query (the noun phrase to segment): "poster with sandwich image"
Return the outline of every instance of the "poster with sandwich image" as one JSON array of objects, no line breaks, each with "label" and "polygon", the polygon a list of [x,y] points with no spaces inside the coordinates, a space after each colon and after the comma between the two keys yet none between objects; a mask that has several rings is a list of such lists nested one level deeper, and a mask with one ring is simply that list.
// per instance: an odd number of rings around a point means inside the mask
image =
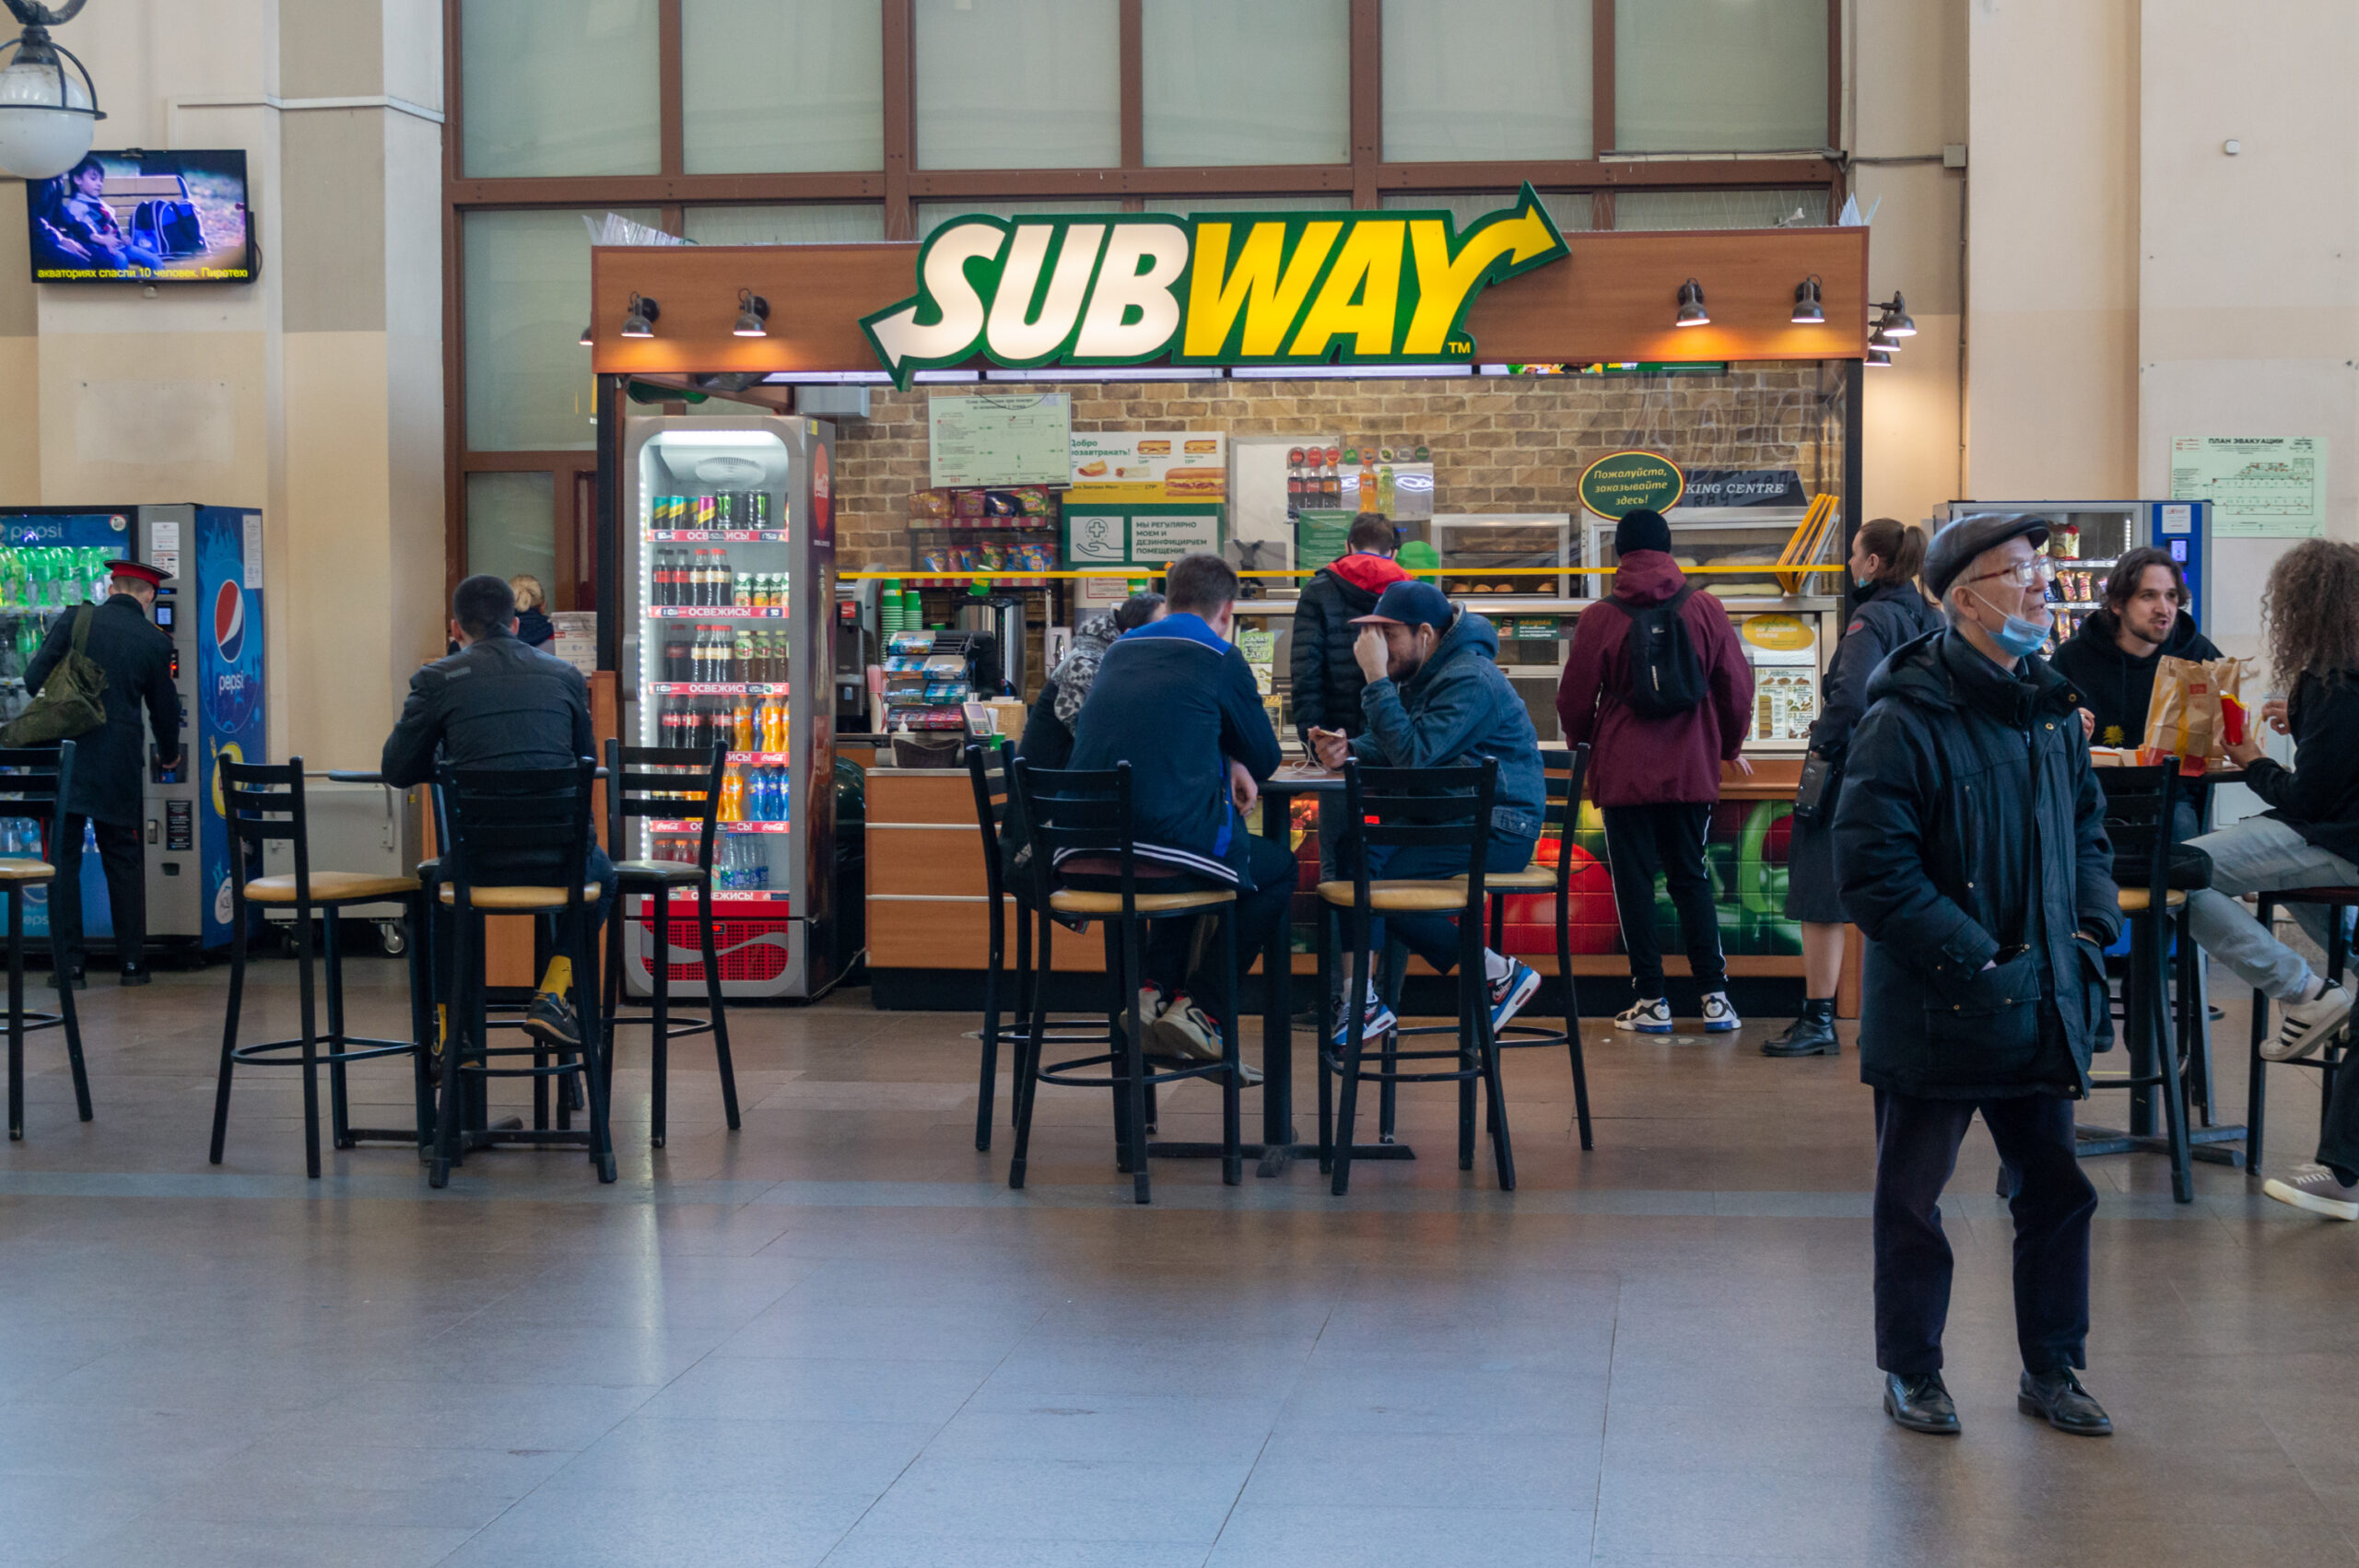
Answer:
[{"label": "poster with sandwich image", "polygon": [[1225,434],[1215,432],[1093,432],[1075,430],[1071,435],[1073,500],[1116,504],[1222,503],[1226,494],[1226,446]]}]

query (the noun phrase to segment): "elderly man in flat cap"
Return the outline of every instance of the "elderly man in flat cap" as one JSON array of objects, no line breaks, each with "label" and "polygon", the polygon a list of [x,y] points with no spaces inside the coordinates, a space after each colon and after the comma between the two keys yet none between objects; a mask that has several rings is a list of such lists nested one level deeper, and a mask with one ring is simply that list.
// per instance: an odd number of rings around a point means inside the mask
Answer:
[{"label": "elderly man in flat cap", "polygon": [[1895,649],[1868,685],[1869,710],[1854,731],[1834,832],[1843,907],[1867,938],[1860,1039],[1861,1078],[1873,1089],[1879,1146],[1872,1214],[1876,1340],[1887,1415],[1907,1429],[1949,1435],[1960,1425],[1940,1370],[1953,1262],[1936,1206],[1971,1119],[1978,1110],[2011,1176],[2020,1410],[2067,1433],[2104,1435],[2112,1424],[2078,1379],[2087,1334],[2090,1228],[2096,1195],[2076,1163],[2073,1102],[2088,1094],[2090,1055],[2111,1038],[2103,954],[2121,926],[2102,805],[2071,685],[2038,655],[2050,626],[2044,519],[1989,514],[1957,521],[1931,544],[1922,579],[1945,611],[1947,626]]}]

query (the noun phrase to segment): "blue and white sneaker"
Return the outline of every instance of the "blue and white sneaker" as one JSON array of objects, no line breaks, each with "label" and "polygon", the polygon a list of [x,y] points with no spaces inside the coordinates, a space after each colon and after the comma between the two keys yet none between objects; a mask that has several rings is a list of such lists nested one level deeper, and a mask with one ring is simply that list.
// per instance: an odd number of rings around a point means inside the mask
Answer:
[{"label": "blue and white sneaker", "polygon": [[1510,1022],[1539,990],[1542,977],[1528,965],[1520,961],[1510,960],[1510,968],[1506,976],[1488,984],[1492,1028],[1495,1036]]},{"label": "blue and white sneaker", "polygon": [[1705,994],[1702,1005],[1703,1028],[1708,1032],[1732,1032],[1741,1028],[1741,1020],[1730,1003],[1724,992],[1715,991]]},{"label": "blue and white sneaker", "polygon": [[1641,999],[1617,1015],[1614,1020],[1614,1026],[1620,1030],[1657,1035],[1667,1035],[1673,1032],[1672,1017],[1666,998]]},{"label": "blue and white sneaker", "polygon": [[[1373,995],[1367,999],[1363,1013],[1360,1036],[1363,1040],[1382,1038],[1398,1027],[1397,1018],[1392,1010]],[[1346,1022],[1339,1024],[1335,1032],[1333,1043],[1339,1051],[1350,1044],[1350,1024]]]}]

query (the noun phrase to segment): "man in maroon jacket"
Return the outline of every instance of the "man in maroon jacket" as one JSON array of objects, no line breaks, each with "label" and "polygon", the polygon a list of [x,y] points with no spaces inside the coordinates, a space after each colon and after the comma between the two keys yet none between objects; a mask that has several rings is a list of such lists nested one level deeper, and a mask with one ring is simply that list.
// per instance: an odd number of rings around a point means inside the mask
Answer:
[{"label": "man in maroon jacket", "polygon": [[[1714,888],[1704,860],[1705,841],[1725,761],[1751,774],[1741,749],[1753,718],[1754,680],[1727,613],[1710,592],[1691,590],[1672,556],[1669,525],[1658,512],[1641,508],[1620,520],[1614,539],[1619,563],[1611,599],[1580,614],[1555,699],[1566,745],[1590,744],[1590,790],[1603,816],[1616,907],[1638,1000],[1616,1018],[1617,1028],[1652,1034],[1672,1032],[1655,920],[1655,884],[1659,872],[1667,880],[1702,1001],[1703,1027],[1713,1032],[1734,1031],[1741,1022],[1728,1000]],[[1673,603],[1700,678],[1701,700],[1668,716],[1644,717],[1631,705],[1633,614]]]}]

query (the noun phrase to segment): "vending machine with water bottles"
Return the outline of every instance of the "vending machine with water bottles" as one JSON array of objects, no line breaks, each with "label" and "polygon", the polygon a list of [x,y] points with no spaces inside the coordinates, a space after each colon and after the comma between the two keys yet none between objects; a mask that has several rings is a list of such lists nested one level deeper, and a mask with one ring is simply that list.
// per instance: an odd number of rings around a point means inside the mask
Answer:
[{"label": "vending machine with water bottles", "polygon": [[[109,591],[108,562],[129,556],[161,568],[170,579],[159,590],[152,618],[173,643],[172,674],[182,713],[179,766],[166,769],[150,736],[147,738],[143,806],[148,938],[151,948],[221,946],[230,938],[229,841],[214,777],[218,757],[256,762],[266,758],[263,528],[260,511],[192,504],[15,509],[0,511],[0,723],[22,711],[29,700],[23,673],[52,624],[78,604],[103,602]],[[82,882],[86,938],[95,949],[112,938],[111,914],[94,845],[86,840]],[[0,852],[39,852],[38,834],[30,822],[0,820]],[[47,901],[38,894],[28,899],[28,931],[47,934]]]}]

